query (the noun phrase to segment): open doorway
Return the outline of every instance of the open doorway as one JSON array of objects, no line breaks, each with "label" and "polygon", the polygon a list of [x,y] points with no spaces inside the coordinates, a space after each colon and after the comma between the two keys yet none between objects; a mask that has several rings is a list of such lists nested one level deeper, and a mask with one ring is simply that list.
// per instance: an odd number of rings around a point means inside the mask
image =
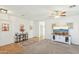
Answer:
[{"label": "open doorway", "polygon": [[45,39],[45,22],[44,21],[40,21],[39,24],[39,38],[40,40]]}]

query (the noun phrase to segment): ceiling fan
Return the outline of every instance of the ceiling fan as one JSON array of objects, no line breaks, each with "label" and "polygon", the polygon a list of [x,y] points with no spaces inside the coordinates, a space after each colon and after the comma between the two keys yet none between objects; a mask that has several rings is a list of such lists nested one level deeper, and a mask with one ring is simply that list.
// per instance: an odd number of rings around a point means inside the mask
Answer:
[{"label": "ceiling fan", "polygon": [[[61,17],[59,16],[63,17],[61,16],[67,16],[67,11],[65,10],[54,10],[50,11],[50,15],[49,13],[50,17]],[[75,5],[70,5],[69,8],[73,8],[77,6]]]},{"label": "ceiling fan", "polygon": [[55,17],[66,16],[66,11],[62,10],[61,11],[59,10],[53,10],[55,11],[51,12],[50,16],[53,17],[51,16]]}]

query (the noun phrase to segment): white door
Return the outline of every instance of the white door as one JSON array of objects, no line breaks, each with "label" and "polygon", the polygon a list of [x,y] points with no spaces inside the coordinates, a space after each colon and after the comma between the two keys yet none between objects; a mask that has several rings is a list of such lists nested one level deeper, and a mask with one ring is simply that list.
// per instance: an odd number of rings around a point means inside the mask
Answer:
[{"label": "white door", "polygon": [[42,21],[40,22],[39,23],[39,38],[40,40],[45,39],[45,23],[46,22]]}]

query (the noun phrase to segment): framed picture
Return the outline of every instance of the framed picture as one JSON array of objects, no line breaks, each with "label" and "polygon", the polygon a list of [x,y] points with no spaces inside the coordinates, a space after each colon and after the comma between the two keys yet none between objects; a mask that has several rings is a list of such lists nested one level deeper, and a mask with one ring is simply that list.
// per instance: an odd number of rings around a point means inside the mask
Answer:
[{"label": "framed picture", "polygon": [[22,24],[20,24],[20,32],[24,32],[24,25]]},{"label": "framed picture", "polygon": [[32,30],[32,25],[31,26],[30,24],[29,29]]},{"label": "framed picture", "polygon": [[2,31],[9,31],[9,24],[5,23],[3,23],[2,26]]}]

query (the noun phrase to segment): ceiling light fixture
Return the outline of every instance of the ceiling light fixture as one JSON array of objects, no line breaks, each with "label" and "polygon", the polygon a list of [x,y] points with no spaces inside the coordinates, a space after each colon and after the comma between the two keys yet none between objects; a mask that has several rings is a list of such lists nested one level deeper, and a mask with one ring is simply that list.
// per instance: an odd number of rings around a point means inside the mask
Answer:
[{"label": "ceiling light fixture", "polygon": [[5,8],[0,8],[0,12],[3,13],[7,14],[8,10],[4,9]]},{"label": "ceiling light fixture", "polygon": [[58,18],[62,16],[66,16],[66,11],[62,10],[61,11],[57,10],[54,10],[56,11],[51,12],[50,16],[56,18]]},{"label": "ceiling light fixture", "polygon": [[71,8],[76,7],[76,5],[70,5],[72,6],[68,6]]}]

